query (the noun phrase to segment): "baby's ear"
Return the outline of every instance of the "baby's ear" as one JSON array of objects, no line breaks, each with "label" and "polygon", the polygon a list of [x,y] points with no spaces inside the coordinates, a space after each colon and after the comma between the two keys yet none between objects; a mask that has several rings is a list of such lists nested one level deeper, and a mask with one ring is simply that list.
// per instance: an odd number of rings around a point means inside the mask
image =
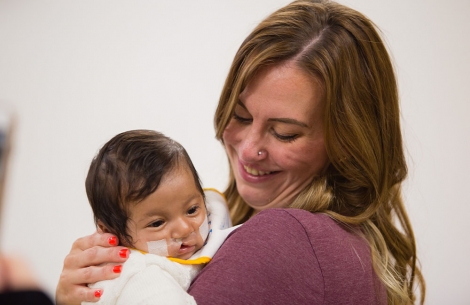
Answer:
[{"label": "baby's ear", "polygon": [[110,233],[110,232],[104,224],[99,220],[98,219],[97,228],[98,233]]}]

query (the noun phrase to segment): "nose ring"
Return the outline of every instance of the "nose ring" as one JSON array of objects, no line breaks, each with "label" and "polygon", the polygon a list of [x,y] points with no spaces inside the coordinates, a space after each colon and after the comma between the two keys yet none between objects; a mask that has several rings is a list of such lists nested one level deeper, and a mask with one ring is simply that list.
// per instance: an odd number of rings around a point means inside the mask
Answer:
[{"label": "nose ring", "polygon": [[258,151],[257,155],[258,153],[258,156],[260,156],[264,153],[262,151]]}]

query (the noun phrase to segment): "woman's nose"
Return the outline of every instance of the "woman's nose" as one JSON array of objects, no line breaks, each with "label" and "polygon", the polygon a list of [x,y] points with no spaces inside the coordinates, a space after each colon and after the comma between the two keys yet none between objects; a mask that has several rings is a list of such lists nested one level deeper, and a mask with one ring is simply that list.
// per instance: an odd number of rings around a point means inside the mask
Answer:
[{"label": "woman's nose", "polygon": [[261,156],[259,152],[263,150],[266,150],[265,145],[264,137],[261,131],[251,128],[246,133],[244,137],[241,138],[240,143],[240,149],[239,153],[242,159],[247,162],[251,162],[258,161]]}]

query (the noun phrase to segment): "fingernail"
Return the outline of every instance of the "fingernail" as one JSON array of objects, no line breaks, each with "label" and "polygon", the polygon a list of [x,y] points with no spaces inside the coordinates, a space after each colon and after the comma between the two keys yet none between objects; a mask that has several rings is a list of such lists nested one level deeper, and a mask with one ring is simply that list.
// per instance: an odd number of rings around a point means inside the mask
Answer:
[{"label": "fingernail", "polygon": [[117,237],[113,236],[109,238],[108,239],[108,243],[112,246],[116,246],[117,244]]},{"label": "fingernail", "polygon": [[122,258],[126,258],[129,250],[127,249],[123,249],[119,251],[119,256]]},{"label": "fingernail", "polygon": [[100,298],[102,294],[103,291],[101,290],[95,290],[94,295],[95,297]]},{"label": "fingernail", "polygon": [[121,273],[122,267],[122,265],[117,265],[113,267],[113,272],[116,273]]}]

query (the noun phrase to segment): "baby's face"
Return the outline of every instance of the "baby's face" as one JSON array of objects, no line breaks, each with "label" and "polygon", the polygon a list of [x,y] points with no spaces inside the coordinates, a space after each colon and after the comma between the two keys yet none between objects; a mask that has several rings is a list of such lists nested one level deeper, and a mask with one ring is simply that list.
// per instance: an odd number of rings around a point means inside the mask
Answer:
[{"label": "baby's face", "polygon": [[[134,247],[142,251],[184,259],[188,259],[202,247],[207,236],[207,225],[206,210],[203,197],[197,188],[190,170],[185,166],[181,166],[164,175],[156,191],[140,202],[130,206],[130,217],[128,223],[128,230],[134,243]],[[156,244],[160,248],[158,253],[152,250]]]}]

